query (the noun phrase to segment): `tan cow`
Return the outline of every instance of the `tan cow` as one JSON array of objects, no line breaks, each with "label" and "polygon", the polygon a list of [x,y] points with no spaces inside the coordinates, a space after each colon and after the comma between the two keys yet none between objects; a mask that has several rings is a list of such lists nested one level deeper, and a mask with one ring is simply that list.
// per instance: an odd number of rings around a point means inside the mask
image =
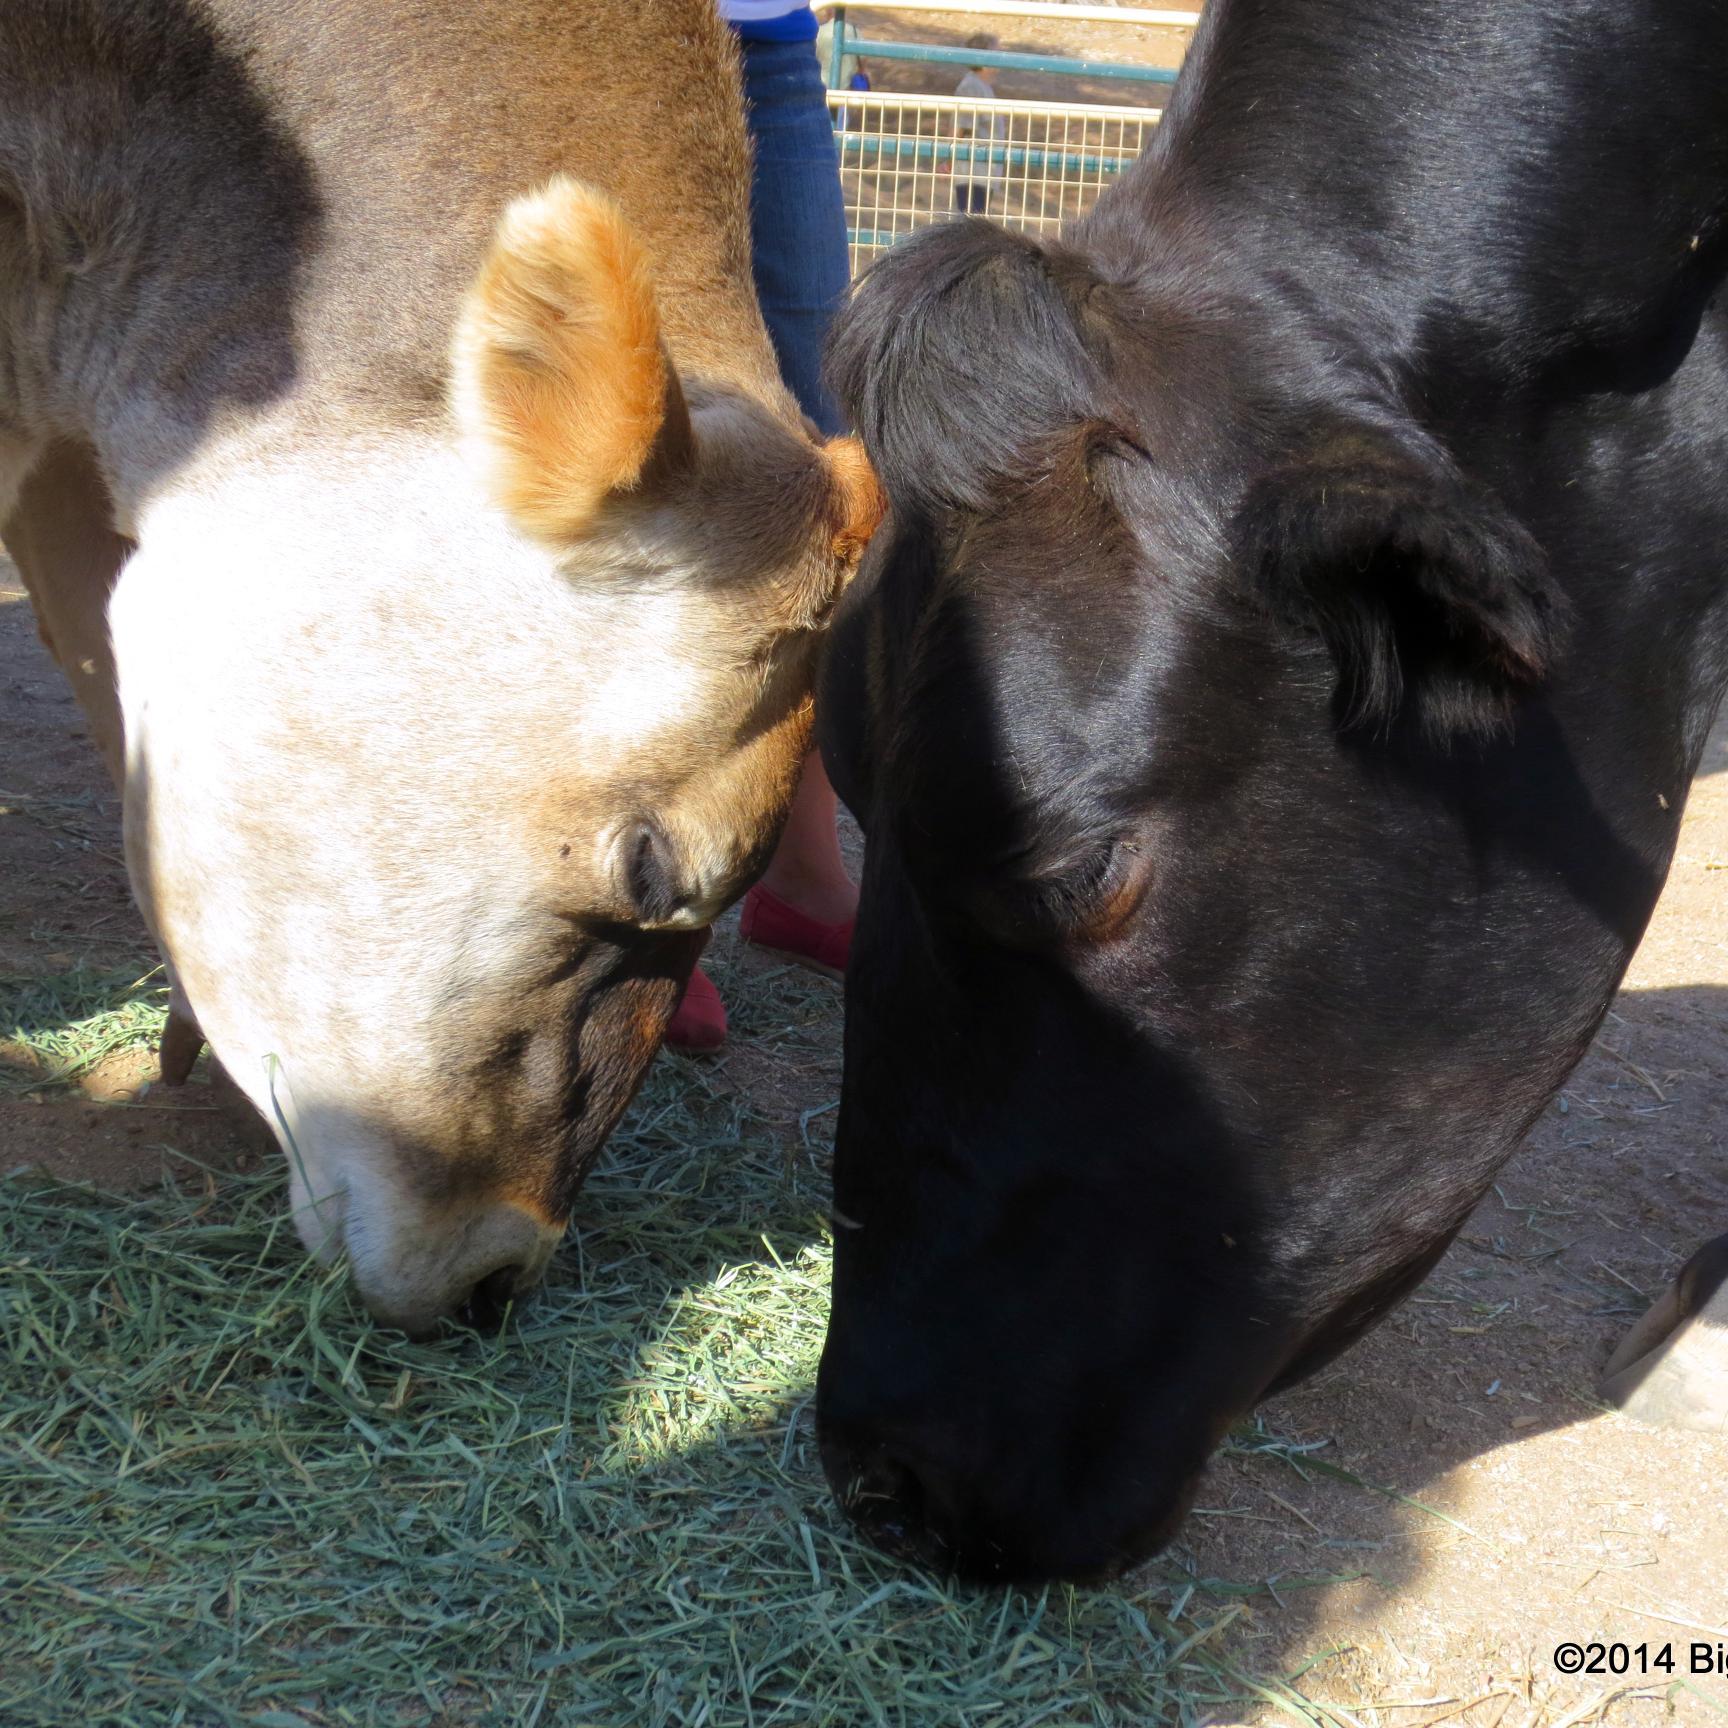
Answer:
[{"label": "tan cow", "polygon": [[289,1151],[295,1221],[314,1252],[345,1252],[372,1311],[411,1330],[525,1287],[543,1270],[585,1171],[643,1075],[708,924],[765,862],[806,748],[812,649],[878,511],[875,483],[850,443],[815,444],[780,380],[749,281],[748,159],[734,49],[709,0],[433,0],[405,9],[359,0],[8,0],[0,10],[0,529],[124,791],[127,854],[137,897],[177,980],[165,1068],[187,1068],[202,1033]]}]

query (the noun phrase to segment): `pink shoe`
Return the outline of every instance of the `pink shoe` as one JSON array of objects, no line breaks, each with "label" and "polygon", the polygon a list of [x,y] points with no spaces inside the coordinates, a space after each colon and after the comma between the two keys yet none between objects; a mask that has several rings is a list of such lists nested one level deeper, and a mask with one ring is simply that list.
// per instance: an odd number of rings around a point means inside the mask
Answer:
[{"label": "pink shoe", "polygon": [[726,1039],[727,1017],[723,1002],[716,987],[703,969],[698,965],[692,972],[683,995],[667,1026],[664,1042],[670,1047],[692,1054],[710,1054],[720,1049]]},{"label": "pink shoe", "polygon": [[750,889],[744,900],[740,920],[741,939],[836,979],[843,976],[847,964],[855,920],[851,918],[832,924],[820,923],[795,909],[760,885]]}]

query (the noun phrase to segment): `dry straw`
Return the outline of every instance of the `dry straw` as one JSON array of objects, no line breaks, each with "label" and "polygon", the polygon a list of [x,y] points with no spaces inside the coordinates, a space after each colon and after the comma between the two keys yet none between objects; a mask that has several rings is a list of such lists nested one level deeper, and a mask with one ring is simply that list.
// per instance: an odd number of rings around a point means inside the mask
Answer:
[{"label": "dry straw", "polygon": [[[773,1122],[747,1105],[725,1070],[665,1058],[582,1199],[580,1223],[542,1290],[491,1337],[456,1332],[418,1345],[369,1324],[340,1276],[306,1261],[283,1217],[282,1181],[177,1166],[157,1192],[121,1198],[16,1175],[0,1184],[0,1721],[8,1728],[244,1724],[259,1728],[605,1725],[769,1728],[769,1724],[992,1728],[1232,1720],[1255,1701],[1315,1721],[1290,1690],[1233,1672],[1215,1634],[1236,1610],[1167,1569],[1158,1582],[1095,1592],[979,1592],[897,1566],[861,1545],[827,1499],[812,1441],[811,1388],[823,1330],[829,1260],[820,1104]],[[836,1047],[837,994],[827,983],[735,966],[725,976],[741,1048],[798,1056]],[[89,1000],[38,995],[35,1006],[89,1023]],[[30,1019],[16,995],[0,1007],[6,1027]]]}]

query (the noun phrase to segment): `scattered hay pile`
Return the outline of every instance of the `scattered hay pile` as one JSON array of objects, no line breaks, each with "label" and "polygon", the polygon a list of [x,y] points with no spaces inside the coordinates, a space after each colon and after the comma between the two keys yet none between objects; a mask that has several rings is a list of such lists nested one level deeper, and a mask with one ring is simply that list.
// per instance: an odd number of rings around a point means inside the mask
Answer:
[{"label": "scattered hay pile", "polygon": [[[0,1722],[11,1728],[188,1723],[278,1728],[417,1725],[904,1724],[907,1728],[1229,1719],[1252,1692],[1223,1666],[1206,1639],[1221,1610],[1180,1582],[1094,1594],[995,1595],[960,1589],[895,1566],[862,1547],[829,1503],[814,1450],[809,1400],[825,1317],[829,1257],[821,1154],[750,1114],[723,1072],[665,1059],[581,1202],[581,1223],[544,1289],[493,1338],[454,1333],[421,1345],[375,1329],[351,1304],[342,1276],[307,1263],[284,1216],[281,1177],[217,1176],[190,1166],[157,1192],[125,1199],[16,1176],[0,1183]],[[743,1037],[832,1042],[836,992],[826,984],[731,976]]]}]

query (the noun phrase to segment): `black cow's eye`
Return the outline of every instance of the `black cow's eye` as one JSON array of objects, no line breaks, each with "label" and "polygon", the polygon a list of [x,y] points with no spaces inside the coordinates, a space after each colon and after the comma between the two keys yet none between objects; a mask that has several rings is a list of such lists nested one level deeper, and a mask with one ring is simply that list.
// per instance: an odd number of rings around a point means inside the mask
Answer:
[{"label": "black cow's eye", "polygon": [[1139,905],[1149,877],[1145,852],[1136,841],[1113,839],[1052,870],[993,882],[974,898],[974,912],[987,933],[997,939],[1028,946],[1103,941],[1118,933]]},{"label": "black cow's eye", "polygon": [[1124,851],[1124,844],[1113,841],[1086,854],[1077,861],[1055,872],[1034,879],[1029,885],[1035,893],[1049,901],[1052,910],[1060,914],[1089,905],[1109,881],[1118,866]]}]

